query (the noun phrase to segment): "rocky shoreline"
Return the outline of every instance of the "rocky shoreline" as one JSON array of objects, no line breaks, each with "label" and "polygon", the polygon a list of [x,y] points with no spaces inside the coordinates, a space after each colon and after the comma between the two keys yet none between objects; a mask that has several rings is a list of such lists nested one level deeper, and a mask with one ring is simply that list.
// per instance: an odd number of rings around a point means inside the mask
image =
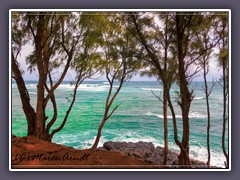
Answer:
[{"label": "rocky shoreline", "polygon": [[[98,150],[86,149],[80,150],[50,142],[43,141],[36,138],[32,136],[20,137],[12,136],[12,154],[11,152],[12,160],[12,167],[15,168],[59,168],[106,168],[110,169],[115,168],[131,168],[129,169],[138,168],[144,169],[155,168],[161,169],[166,168],[185,168],[178,165],[177,153],[169,150],[168,159],[168,166],[163,166],[162,164],[164,151],[162,147],[154,147],[153,143],[149,142],[144,142],[140,141],[135,143],[129,142],[108,142],[104,143],[103,147],[96,148]],[[188,168],[221,168],[219,167],[208,167],[205,162],[203,162],[191,159],[191,166]]]},{"label": "rocky shoreline", "polygon": [[[144,162],[156,165],[163,165],[164,148],[159,146],[155,147],[153,143],[149,142],[144,142],[140,141],[135,143],[131,142],[114,142],[110,141],[103,144],[103,147],[99,147],[98,150],[105,151],[115,152],[119,152],[124,155],[127,156],[135,158],[143,162]],[[178,153],[177,153],[173,151],[169,150],[168,155],[168,163],[167,167],[170,168],[181,168],[178,164]],[[207,166],[206,162],[198,161],[200,160],[191,159],[191,168],[220,168],[222,167],[211,166]]]},{"label": "rocky shoreline", "polygon": [[11,167],[14,169],[39,169],[43,168],[56,169],[87,169],[106,168],[110,169],[115,168],[152,168],[150,163],[143,162],[131,157],[125,156],[118,152],[99,151],[88,149],[79,150],[74,148],[50,142],[43,141],[31,136],[20,137],[12,136],[12,140]]}]

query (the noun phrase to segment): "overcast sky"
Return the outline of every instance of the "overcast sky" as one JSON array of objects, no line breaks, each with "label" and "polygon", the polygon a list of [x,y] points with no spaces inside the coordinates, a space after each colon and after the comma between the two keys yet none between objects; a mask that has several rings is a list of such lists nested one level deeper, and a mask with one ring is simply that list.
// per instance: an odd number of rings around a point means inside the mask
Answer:
[{"label": "overcast sky", "polygon": [[[28,44],[28,45],[23,46],[20,56],[18,57],[19,59],[18,61],[20,64],[21,69],[24,70],[23,78],[28,81],[33,80],[38,80],[38,75],[36,71],[31,73],[31,75],[29,71],[27,71],[26,58],[29,53],[33,51],[33,46],[32,46]],[[210,64],[210,71],[208,75],[208,79],[210,82],[213,78],[215,79],[219,79],[221,75],[220,70],[217,64],[217,62],[216,60],[212,60]],[[131,79],[131,81],[156,81],[156,78],[151,78],[145,77],[147,76],[142,77],[138,74]],[[63,79],[66,81],[72,80],[75,74],[73,71],[68,71],[68,72],[65,78]],[[57,80],[60,75],[61,71],[62,72],[60,68],[58,73],[58,71],[55,71],[55,73],[53,77],[56,78],[53,80]],[[202,74],[200,74],[193,80],[198,81],[203,81]],[[98,80],[105,80],[107,79],[103,77]]]}]

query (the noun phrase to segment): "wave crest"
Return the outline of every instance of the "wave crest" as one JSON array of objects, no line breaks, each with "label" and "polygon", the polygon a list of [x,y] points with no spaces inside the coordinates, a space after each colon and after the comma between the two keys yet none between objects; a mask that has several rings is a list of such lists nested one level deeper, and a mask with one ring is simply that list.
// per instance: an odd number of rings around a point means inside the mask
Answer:
[{"label": "wave crest", "polygon": [[[190,112],[189,114],[189,118],[192,118],[203,119],[207,118],[207,116],[199,113],[197,112]],[[163,114],[156,114],[149,112],[148,112],[144,115],[151,116],[156,116],[161,119],[165,118],[164,117]],[[176,115],[176,118],[182,118],[182,115]],[[172,116],[170,115],[167,116],[168,119],[172,119]]]}]

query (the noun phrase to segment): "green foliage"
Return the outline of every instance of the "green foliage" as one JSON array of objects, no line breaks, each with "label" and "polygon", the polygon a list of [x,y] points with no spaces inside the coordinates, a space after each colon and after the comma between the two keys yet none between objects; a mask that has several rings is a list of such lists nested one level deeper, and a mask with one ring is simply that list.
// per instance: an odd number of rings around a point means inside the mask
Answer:
[{"label": "green foliage", "polygon": [[12,50],[15,55],[17,55],[21,49],[28,41],[28,36],[27,32],[28,30],[26,26],[27,26],[27,23],[23,21],[23,14],[21,13],[15,13],[13,12],[12,16],[12,20],[11,24],[12,28],[11,27],[12,41]]},{"label": "green foliage", "polygon": [[[94,20],[93,25],[94,24],[99,28],[95,28],[97,29],[91,28],[93,30],[89,32],[91,38],[94,37],[92,34],[97,35],[97,42],[95,39],[95,46],[97,46],[97,51],[98,55],[93,56],[99,61],[95,61],[100,70],[103,75],[104,73],[111,74],[115,74],[115,78],[119,80],[124,76],[124,80],[130,79],[137,71],[141,65],[141,61],[136,58],[139,53],[139,45],[135,38],[125,29],[124,25],[124,16],[120,13],[113,13],[109,14],[104,13],[101,15],[98,14]],[[91,21],[93,21],[93,17],[96,15],[91,15]],[[88,44],[89,42],[89,38],[84,38],[87,39]],[[89,46],[92,46],[91,42]]]}]

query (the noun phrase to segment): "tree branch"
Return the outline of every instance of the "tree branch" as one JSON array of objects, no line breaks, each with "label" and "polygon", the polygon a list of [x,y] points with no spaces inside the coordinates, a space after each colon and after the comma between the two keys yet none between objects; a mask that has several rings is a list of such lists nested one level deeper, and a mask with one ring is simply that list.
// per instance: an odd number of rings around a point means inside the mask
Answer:
[{"label": "tree branch", "polygon": [[115,111],[123,102],[122,102],[116,106],[115,107],[112,111],[107,117],[106,120],[110,118]]}]

